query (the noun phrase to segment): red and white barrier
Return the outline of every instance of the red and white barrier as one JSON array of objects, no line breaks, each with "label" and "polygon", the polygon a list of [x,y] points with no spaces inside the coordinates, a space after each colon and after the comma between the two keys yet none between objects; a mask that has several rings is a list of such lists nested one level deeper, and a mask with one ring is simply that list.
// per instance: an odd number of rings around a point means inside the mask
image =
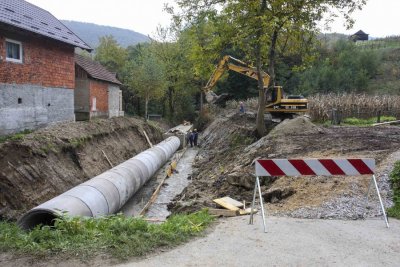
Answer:
[{"label": "red and white barrier", "polygon": [[366,158],[367,159],[261,159],[256,161],[256,176],[292,176],[315,175],[325,176],[340,175],[359,175],[374,174],[375,168],[375,160]]},{"label": "red and white barrier", "polygon": [[263,219],[264,233],[266,230],[265,215],[259,178],[261,176],[324,176],[347,175],[355,176],[358,175],[372,175],[371,181],[368,190],[366,197],[366,204],[367,206],[369,193],[373,184],[374,184],[380,203],[384,219],[387,227],[389,227],[388,221],[375,176],[375,160],[368,158],[358,158],[354,159],[260,159],[255,161],[255,168],[256,178],[251,209],[251,214],[249,223],[253,224],[253,213],[257,191],[259,196],[260,204],[262,212],[261,213]]}]

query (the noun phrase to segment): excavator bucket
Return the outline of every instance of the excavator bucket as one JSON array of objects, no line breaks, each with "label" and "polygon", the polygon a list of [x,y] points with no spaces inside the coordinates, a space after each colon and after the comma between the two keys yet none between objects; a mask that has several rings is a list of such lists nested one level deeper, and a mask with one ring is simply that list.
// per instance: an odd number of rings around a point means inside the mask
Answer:
[{"label": "excavator bucket", "polygon": [[205,96],[207,103],[218,105],[223,107],[226,105],[226,101],[227,101],[232,98],[232,96],[226,93],[224,93],[220,95],[215,94],[213,91],[209,91],[205,93]]},{"label": "excavator bucket", "polygon": [[215,101],[220,97],[212,91],[209,91],[205,93],[205,97],[207,102],[209,103],[213,103],[211,104],[215,103]]}]

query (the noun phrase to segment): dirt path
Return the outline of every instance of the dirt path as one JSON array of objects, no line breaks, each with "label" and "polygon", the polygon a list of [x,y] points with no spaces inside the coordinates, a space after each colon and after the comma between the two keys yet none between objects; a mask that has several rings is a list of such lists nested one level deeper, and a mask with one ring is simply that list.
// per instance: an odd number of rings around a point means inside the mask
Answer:
[{"label": "dirt path", "polygon": [[268,217],[267,222],[268,233],[263,233],[260,217],[256,216],[255,225],[248,225],[249,216],[221,219],[217,226],[207,236],[200,238],[171,251],[151,256],[143,260],[119,265],[119,267],[142,266],[259,266],[399,266],[400,258],[400,220],[390,220],[391,228],[387,229],[383,221],[379,219],[357,220],[359,221],[299,219],[276,217]]}]

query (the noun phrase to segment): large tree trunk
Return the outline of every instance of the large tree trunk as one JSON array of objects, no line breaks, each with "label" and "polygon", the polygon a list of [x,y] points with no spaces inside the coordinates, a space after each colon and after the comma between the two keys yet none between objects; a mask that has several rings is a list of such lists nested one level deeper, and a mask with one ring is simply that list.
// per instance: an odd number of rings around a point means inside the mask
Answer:
[{"label": "large tree trunk", "polygon": [[[258,108],[256,122],[257,133],[259,137],[261,137],[265,135],[266,129],[264,118],[265,102],[266,101],[265,96],[264,86],[262,74],[261,75],[262,69],[261,42],[260,40],[263,33],[261,27],[257,32],[257,43],[255,48],[256,64],[258,80],[258,89],[259,93]],[[263,14],[266,8],[266,0],[261,1],[260,14]],[[261,21],[260,24],[261,26]]]},{"label": "large tree trunk", "polygon": [[269,50],[269,55],[268,72],[270,76],[270,83],[268,86],[269,89],[273,89],[273,88],[275,85],[275,81],[276,77],[275,72],[276,50],[276,46],[278,35],[278,29],[274,29],[273,36],[272,34],[271,42]]},{"label": "large tree trunk", "polygon": [[262,69],[261,54],[261,49],[260,45],[257,45],[256,49],[257,67],[256,65],[257,70],[258,80],[258,89],[259,93],[258,106],[256,122],[257,133],[259,137],[261,137],[265,135],[266,129],[264,118],[265,102],[265,93],[263,79],[261,73]]}]

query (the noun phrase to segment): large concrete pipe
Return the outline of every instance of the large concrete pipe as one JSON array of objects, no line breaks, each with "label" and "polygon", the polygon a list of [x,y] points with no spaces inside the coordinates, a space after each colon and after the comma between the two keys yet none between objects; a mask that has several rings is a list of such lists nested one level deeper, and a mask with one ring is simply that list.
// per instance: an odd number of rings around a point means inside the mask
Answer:
[{"label": "large concrete pipe", "polygon": [[116,213],[141,186],[173,155],[180,145],[180,141],[178,137],[169,137],[169,138],[149,149],[143,152],[113,168],[81,184],[58,196],[28,211],[18,222],[19,226],[25,229],[31,229],[35,226],[41,224],[52,224],[52,221],[62,213],[66,213],[71,216],[83,216],[96,217]]}]

